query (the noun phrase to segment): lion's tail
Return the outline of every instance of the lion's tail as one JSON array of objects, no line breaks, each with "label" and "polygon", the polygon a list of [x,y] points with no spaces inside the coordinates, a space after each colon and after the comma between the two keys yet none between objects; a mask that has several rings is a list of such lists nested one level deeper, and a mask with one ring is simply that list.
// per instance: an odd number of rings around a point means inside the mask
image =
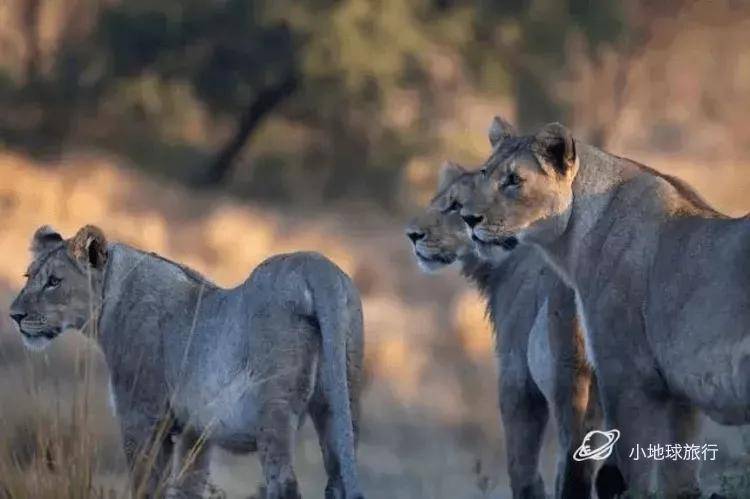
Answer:
[{"label": "lion's tail", "polygon": [[[348,362],[360,362],[361,359],[348,359],[347,342],[361,340],[363,323],[361,303],[357,290],[347,275],[325,257],[315,260],[315,271],[308,275],[308,285],[312,292],[313,309],[319,323],[322,340],[322,364],[319,371],[322,378],[322,388],[331,410],[333,430],[335,437],[340,470],[347,498],[362,497],[359,487],[356,465],[356,443],[353,413],[356,409],[352,404],[358,404],[358,393],[352,393],[359,388],[351,386],[348,377]],[[361,353],[360,348],[352,345],[357,352]]]}]

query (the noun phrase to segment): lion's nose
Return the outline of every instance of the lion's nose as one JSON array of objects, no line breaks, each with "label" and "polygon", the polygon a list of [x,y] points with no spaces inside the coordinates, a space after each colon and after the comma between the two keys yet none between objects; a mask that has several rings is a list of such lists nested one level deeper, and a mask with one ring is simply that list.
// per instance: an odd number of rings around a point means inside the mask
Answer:
[{"label": "lion's nose", "polygon": [[466,214],[468,215],[462,215],[462,217],[466,224],[471,228],[473,228],[483,220],[483,216],[479,216],[471,214]]},{"label": "lion's nose", "polygon": [[425,233],[417,230],[407,230],[406,234],[409,239],[414,243],[424,238],[425,237]]},{"label": "lion's nose", "polygon": [[24,313],[11,313],[10,316],[14,321],[20,325],[21,321],[28,315]]}]

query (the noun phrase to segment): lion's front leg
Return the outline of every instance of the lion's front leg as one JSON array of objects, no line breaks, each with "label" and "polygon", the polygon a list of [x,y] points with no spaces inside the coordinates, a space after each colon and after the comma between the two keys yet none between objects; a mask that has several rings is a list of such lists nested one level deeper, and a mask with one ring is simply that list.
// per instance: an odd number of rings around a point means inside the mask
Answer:
[{"label": "lion's front leg", "polygon": [[[698,478],[698,461],[678,459],[676,460],[666,459],[658,463],[659,489],[666,497],[699,498],[701,494]],[[670,424],[670,435],[667,443],[674,443],[681,444],[694,442],[698,428],[698,416],[695,408],[676,401],[671,401],[669,406]]]},{"label": "lion's front leg", "polygon": [[606,430],[615,429],[620,430],[620,437],[613,447],[617,465],[624,479],[628,493],[637,496],[654,493],[652,479],[655,461],[644,454],[650,446],[664,441],[666,429],[670,423],[668,408],[665,400],[640,388],[646,383],[638,377],[606,381],[602,372],[600,378],[601,387],[600,391],[605,412],[607,425]]},{"label": "lion's front leg", "polygon": [[173,447],[171,432],[171,423],[168,418],[157,420],[135,413],[131,413],[120,416],[124,452],[131,475],[131,484],[132,496],[138,499],[159,497],[164,495],[170,478]]},{"label": "lion's front leg", "polygon": [[558,378],[555,388],[553,407],[554,416],[557,423],[558,439],[558,456],[557,473],[555,487],[555,497],[562,498],[574,497],[579,498],[591,497],[591,482],[594,468],[592,460],[577,461],[573,457],[577,448],[582,442],[587,432],[592,429],[593,418],[589,418],[590,401],[596,406],[598,399],[596,395],[591,393],[592,377],[591,370],[578,366],[573,368],[569,376]]},{"label": "lion's front leg", "polygon": [[202,498],[209,482],[210,450],[210,443],[199,433],[190,427],[183,431],[176,445],[175,454],[175,461],[173,465],[173,478],[167,497],[171,499],[197,499]]},{"label": "lion's front leg", "polygon": [[548,420],[548,408],[546,400],[532,379],[522,356],[509,354],[505,355],[501,353],[499,378],[498,383],[501,415],[506,442],[506,451],[513,498],[532,498],[539,499],[545,497],[543,480],[538,470],[539,458],[544,431]]},{"label": "lion's front leg", "polygon": [[587,360],[584,342],[584,331],[578,320],[574,292],[558,281],[550,289],[548,297],[547,338],[549,342],[554,371],[552,399],[550,403],[556,423],[558,441],[557,472],[555,486],[555,498],[587,498],[591,496],[591,484],[594,467],[594,462],[590,460],[577,461],[574,457],[575,451],[582,442],[586,433],[600,424],[601,415],[593,372]]}]

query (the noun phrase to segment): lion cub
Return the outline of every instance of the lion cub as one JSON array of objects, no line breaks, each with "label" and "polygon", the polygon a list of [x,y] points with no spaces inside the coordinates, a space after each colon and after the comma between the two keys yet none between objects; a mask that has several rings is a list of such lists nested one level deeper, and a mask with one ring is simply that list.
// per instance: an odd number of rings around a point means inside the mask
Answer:
[{"label": "lion cub", "polygon": [[[109,244],[101,230],[88,225],[67,241],[47,226],[37,230],[32,241],[33,260],[27,271],[28,281],[11,306],[11,315],[29,347],[42,348],[69,328],[79,329],[98,340],[109,367],[114,400],[122,431],[124,451],[132,473],[134,495],[152,497],[173,494],[180,497],[201,497],[206,485],[210,447],[216,445],[241,454],[258,450],[269,498],[299,498],[292,462],[295,432],[309,413],[319,436],[327,475],[326,498],[362,498],[355,464],[363,349],[363,320],[359,295],[349,277],[328,259],[316,253],[297,253],[273,256],[258,266],[244,283],[233,289],[221,289],[190,269],[159,256],[121,244]],[[168,484],[175,436],[178,466]]]}]

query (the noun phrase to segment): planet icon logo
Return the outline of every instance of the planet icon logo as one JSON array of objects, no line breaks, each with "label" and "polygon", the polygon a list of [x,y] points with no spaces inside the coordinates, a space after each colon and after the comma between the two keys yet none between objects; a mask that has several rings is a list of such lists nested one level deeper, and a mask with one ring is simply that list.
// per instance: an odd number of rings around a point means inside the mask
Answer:
[{"label": "planet icon logo", "polygon": [[[595,430],[588,432],[585,436],[581,445],[573,455],[573,459],[577,461],[592,460],[603,460],[608,458],[612,453],[614,445],[620,437],[620,430],[613,429],[608,431],[603,431]],[[595,448],[592,448],[592,440],[598,436],[604,439],[604,443]]]}]

